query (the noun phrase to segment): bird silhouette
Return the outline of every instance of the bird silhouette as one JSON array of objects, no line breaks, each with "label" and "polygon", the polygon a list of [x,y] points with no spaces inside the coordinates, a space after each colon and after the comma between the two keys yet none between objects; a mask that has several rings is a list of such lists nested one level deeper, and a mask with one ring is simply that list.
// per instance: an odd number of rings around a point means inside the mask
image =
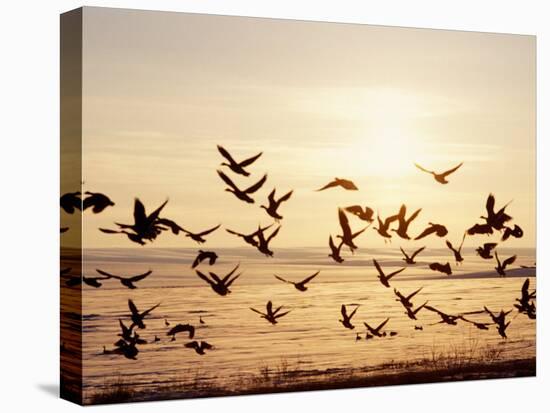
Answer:
[{"label": "bird silhouette", "polygon": [[133,284],[144,279],[152,273],[152,269],[142,274],[130,277],[124,277],[112,274],[102,270],[96,268],[96,271],[100,274],[120,281],[122,285],[130,289],[138,288]]},{"label": "bird silhouette", "polygon": [[246,243],[255,247],[258,247],[258,240],[257,240],[259,232],[263,232],[272,227],[275,224],[271,224],[265,227],[261,227],[252,233],[250,234],[245,234],[241,233],[228,229],[226,229],[227,232],[231,234],[235,235],[243,239]]},{"label": "bird silhouette", "polygon": [[464,233],[461,243],[458,248],[459,249],[454,248],[451,242],[447,240],[446,239],[446,244],[449,249],[453,252],[456,264],[458,264],[464,261],[464,259],[461,254],[462,247],[466,236],[466,233]]},{"label": "bird silhouette", "polygon": [[269,248],[269,244],[274,238],[278,233],[281,227],[280,224],[267,238],[264,235],[265,230],[263,232],[259,226],[258,228],[257,236],[258,240],[257,250],[267,256],[272,257],[274,253]]},{"label": "bird silhouette", "polygon": [[292,310],[286,311],[281,313],[280,311],[284,308],[284,306],[280,306],[274,310],[272,302],[268,301],[266,305],[266,311],[265,313],[254,308],[250,307],[250,309],[258,314],[273,325],[278,324],[278,319],[288,314]]},{"label": "bird silhouette", "polygon": [[457,320],[461,318],[457,315],[453,315],[447,314],[431,306],[427,305],[424,306],[425,309],[436,313],[440,316],[441,320],[434,324],[438,324],[442,323],[452,325],[457,325]]},{"label": "bird silhouette", "polygon": [[402,247],[400,247],[400,249],[405,258],[401,259],[407,263],[412,265],[417,263],[414,261],[415,257],[426,248],[424,247],[422,247],[417,250],[411,255],[410,256],[404,251]]},{"label": "bird silhouette", "polygon": [[193,341],[188,343],[184,345],[187,349],[188,348],[194,349],[196,353],[200,355],[204,355],[205,354],[205,350],[208,350],[213,349],[213,346],[207,342],[205,341],[196,342],[198,341]]},{"label": "bird silhouette", "polygon": [[426,302],[415,309],[414,308],[414,311],[412,307],[404,307],[406,311],[405,313],[408,317],[409,319],[413,320],[417,320],[416,314],[425,307],[428,302],[427,300]]},{"label": "bird silhouette", "polygon": [[184,229],[181,230],[186,234],[186,237],[190,237],[193,240],[200,244],[206,242],[205,238],[203,237],[213,232],[218,229],[221,225],[222,224],[218,224],[218,225],[214,227],[198,233],[194,233]]},{"label": "bird silhouette", "polygon": [[62,274],[62,278],[66,278],[65,285],[69,287],[74,287],[82,284],[83,283],[87,285],[96,288],[100,288],[103,284],[99,281],[103,281],[111,278],[107,276],[101,277],[92,277],[73,275]]},{"label": "bird silhouette", "polygon": [[506,267],[514,263],[517,257],[516,255],[510,257],[501,262],[498,256],[498,254],[495,250],[495,256],[497,263],[497,267],[496,265],[495,269],[499,275],[503,277],[506,275],[505,271]]},{"label": "bird silhouette", "polygon": [[292,190],[287,193],[281,197],[277,201],[275,198],[276,189],[274,188],[268,196],[268,206],[262,205],[261,204],[261,208],[265,209],[269,216],[273,217],[277,223],[284,218],[277,212],[279,207],[280,207],[281,203],[287,201],[291,196],[293,192]]},{"label": "bird silhouette", "polygon": [[179,235],[180,232],[184,232],[185,230],[175,222],[172,220],[166,218],[162,218],[160,216],[155,222],[156,227],[161,230],[165,231],[166,230],[171,230],[171,232],[175,235]]},{"label": "bird silhouette", "polygon": [[482,330],[489,330],[489,326],[493,323],[487,323],[477,322],[466,318],[462,315],[457,316],[462,320],[470,324],[474,325],[477,329]]},{"label": "bird silhouette", "polygon": [[195,334],[195,327],[189,324],[177,324],[169,330],[165,335],[175,337],[176,333],[184,332],[188,333],[188,337],[189,339],[193,339]]},{"label": "bird silhouette", "polygon": [[115,204],[110,198],[105,195],[101,193],[97,193],[86,191],[84,194],[88,196],[82,201],[83,210],[88,210],[86,209],[92,208],[92,213],[101,213],[105,209],[110,206],[114,206]]},{"label": "bird silhouette", "polygon": [[283,282],[294,285],[294,287],[298,290],[302,292],[304,292],[308,289],[306,285],[308,283],[316,277],[320,272],[321,271],[316,271],[313,275],[309,276],[301,281],[299,282],[295,282],[289,281],[277,275],[274,275],[274,277]]},{"label": "bird silhouette", "polygon": [[317,191],[322,191],[330,188],[337,187],[341,187],[347,190],[359,190],[356,186],[352,181],[345,179],[337,178],[337,176],[334,180],[330,182],[321,188],[316,190]]},{"label": "bird silhouette", "polygon": [[377,214],[378,228],[374,228],[379,234],[380,235],[387,240],[387,239],[391,239],[391,234],[389,234],[390,224],[395,221],[399,219],[398,215],[389,216],[384,221],[381,217],[379,213]]},{"label": "bird silhouette", "polygon": [[507,339],[506,331],[511,321],[506,322],[506,317],[512,310],[507,311],[501,310],[498,315],[496,315],[484,305],[484,310],[488,313],[493,321],[497,326],[497,330],[499,334],[502,338]]},{"label": "bird silhouette", "polygon": [[82,201],[80,197],[81,193],[79,192],[71,192],[63,194],[60,198],[60,206],[65,212],[69,214],[73,214],[77,210],[82,211]]},{"label": "bird silhouette", "polygon": [[491,253],[494,248],[499,244],[495,243],[484,243],[482,247],[477,247],[476,251],[479,256],[484,259],[491,259],[494,257]]},{"label": "bird silhouette", "polygon": [[329,236],[329,246],[331,250],[331,252],[328,256],[338,263],[341,263],[345,260],[341,257],[340,253],[341,249],[343,242],[341,239],[339,246],[338,244],[338,248],[334,243],[332,236]]},{"label": "bird silhouette", "polygon": [[474,235],[478,234],[483,235],[488,235],[493,234],[493,229],[491,225],[487,224],[475,224],[467,230],[467,234],[470,235]]},{"label": "bird silhouette", "polygon": [[395,232],[402,238],[408,240],[410,239],[410,236],[407,234],[408,228],[412,221],[417,218],[422,209],[417,210],[407,219],[405,218],[406,212],[406,207],[403,203],[397,215],[399,224],[398,229],[391,229]]},{"label": "bird silhouette", "polygon": [[514,227],[513,228],[507,227],[505,227],[503,235],[501,239],[503,241],[505,241],[511,236],[515,238],[521,238],[523,235],[523,230],[518,225],[514,225]]},{"label": "bird silhouette", "polygon": [[142,312],[139,311],[133,301],[130,298],[128,301],[128,305],[131,312],[131,316],[132,324],[130,328],[132,328],[134,325],[141,329],[145,329],[146,327],[143,321],[145,317],[151,313],[155,309],[161,304],[159,303],[148,309]]},{"label": "bird silhouette", "polygon": [[429,264],[429,267],[431,270],[443,273],[447,275],[452,275],[452,270],[450,265],[449,262],[443,264],[436,262]]},{"label": "bird silhouette", "polygon": [[348,219],[344,211],[340,208],[338,208],[339,221],[342,231],[342,235],[337,235],[337,238],[341,239],[343,244],[349,247],[350,251],[353,253],[357,248],[353,241],[356,237],[365,231],[369,227],[366,227],[354,233],[352,233],[349,223]]},{"label": "bird silhouette", "polygon": [[164,318],[164,322],[165,326],[170,326],[170,324],[168,320],[166,319],[168,318]]},{"label": "bird silhouette", "polygon": [[130,326],[132,327],[127,327],[123,322],[121,319],[118,319],[121,330],[121,332],[117,335],[121,337],[123,339],[129,342],[132,340],[133,336],[133,329],[134,325]]},{"label": "bird silhouette", "polygon": [[441,173],[437,173],[435,172],[424,168],[418,164],[414,164],[416,167],[422,171],[433,175],[435,180],[440,183],[443,184],[447,184],[448,182],[446,179],[446,177],[453,173],[463,165],[462,161],[460,164],[459,164],[455,167],[451,169]]},{"label": "bird silhouette", "polygon": [[536,290],[532,292],[529,292],[529,278],[526,278],[522,286],[521,293],[521,297],[518,299],[514,299],[520,304],[514,304],[514,306],[518,311],[520,313],[524,313],[531,319],[536,319],[536,307],[533,301],[536,297]]},{"label": "bird silhouette", "polygon": [[355,327],[351,322],[351,321],[353,317],[356,313],[359,307],[360,306],[356,305],[354,309],[348,316],[346,304],[342,304],[341,307],[341,313],[342,319],[339,319],[339,321],[345,328],[353,330]]},{"label": "bird silhouette", "polygon": [[439,237],[443,237],[447,235],[448,231],[446,227],[442,225],[438,224],[435,224],[430,222],[428,227],[419,235],[415,238],[413,239],[415,240],[419,240],[428,236],[434,233]]},{"label": "bird silhouette", "polygon": [[239,189],[228,176],[223,173],[222,171],[218,170],[217,172],[220,177],[229,187],[225,189],[225,191],[233,193],[237,198],[243,201],[251,204],[255,202],[249,195],[254,193],[260,189],[263,185],[267,179],[267,173],[257,182],[244,190]]},{"label": "bird silhouette", "polygon": [[505,205],[498,211],[494,213],[495,202],[495,198],[493,194],[489,194],[489,195],[486,201],[486,205],[487,217],[481,216],[482,219],[485,219],[487,225],[489,225],[496,230],[500,230],[504,229],[504,224],[513,218],[506,214],[505,210],[509,203]]},{"label": "bird silhouette", "polygon": [[240,277],[241,273],[234,276],[233,275],[239,267],[238,263],[231,271],[222,278],[221,278],[216,274],[212,272],[209,272],[210,278],[203,273],[195,269],[197,275],[211,286],[212,290],[223,297],[231,292],[229,288],[235,280]]},{"label": "bird silhouette", "polygon": [[384,272],[379,264],[376,260],[377,259],[373,259],[373,261],[374,265],[378,272],[378,277],[380,281],[386,288],[390,288],[389,280],[398,274],[405,270],[405,268],[402,268],[391,273],[387,275],[386,276]]},{"label": "bird silhouette", "polygon": [[410,294],[406,296],[405,296],[395,288],[394,289],[394,293],[398,298],[395,300],[401,302],[402,305],[406,308],[412,308],[413,304],[410,300],[424,288],[422,287],[421,287]]},{"label": "bird silhouette", "polygon": [[385,334],[387,333],[382,331],[383,327],[387,324],[390,319],[388,316],[382,323],[381,323],[375,328],[372,327],[366,322],[363,323],[367,329],[370,334],[376,337],[384,337],[388,334]]},{"label": "bird silhouette", "polygon": [[374,210],[366,205],[364,209],[359,205],[354,205],[352,206],[346,207],[343,209],[347,212],[351,213],[360,219],[367,222],[372,223],[374,220],[373,215],[374,217]]},{"label": "bird silhouette", "polygon": [[192,264],[191,268],[195,268],[203,261],[208,259],[209,265],[214,265],[218,257],[219,256],[215,253],[216,252],[199,250],[198,254]]},{"label": "bird silhouette", "polygon": [[244,176],[248,176],[251,174],[244,169],[244,168],[250,165],[258,159],[262,154],[262,152],[254,156],[244,160],[240,162],[236,162],[233,158],[228,151],[221,146],[217,144],[217,148],[220,153],[229,163],[223,161],[220,165],[229,167],[234,173],[239,174]]}]

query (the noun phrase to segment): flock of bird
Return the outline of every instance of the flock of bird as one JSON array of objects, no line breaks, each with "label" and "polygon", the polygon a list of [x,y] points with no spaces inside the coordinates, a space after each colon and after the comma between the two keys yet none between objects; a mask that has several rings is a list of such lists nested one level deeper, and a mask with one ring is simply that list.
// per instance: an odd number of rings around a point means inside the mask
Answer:
[{"label": "flock of bird", "polygon": [[[345,262],[341,251],[344,246],[353,254],[357,250],[356,239],[376,221],[377,226],[373,228],[388,244],[395,235],[402,239],[418,241],[430,236],[445,238],[449,233],[444,225],[430,222],[419,234],[410,235],[410,226],[423,209],[417,209],[408,216],[407,207],[403,204],[396,214],[383,217],[371,207],[358,205],[337,208],[341,234],[329,235],[330,258],[337,263]],[[98,228],[104,234],[123,234],[132,242],[142,245],[153,242],[164,232],[170,231],[175,235],[183,234],[200,245],[207,241],[206,237],[220,228],[221,224],[199,232],[193,232],[180,226],[173,220],[161,215],[168,200],[148,214],[142,202],[137,197],[134,202],[133,223],[115,223],[116,229]],[[414,322],[422,309],[437,314],[440,319],[436,324],[457,325],[459,321],[471,324],[481,330],[487,330],[494,324],[501,337],[506,338],[506,330],[510,323],[506,318],[512,310],[495,313],[486,307],[479,310],[450,315],[430,305],[427,301],[416,307],[411,300],[425,287],[421,287],[406,295],[393,287],[393,294],[402,305],[406,316]],[[505,212],[508,203],[495,212],[495,197],[490,193],[485,204],[486,216],[480,216],[483,222],[474,224],[464,232],[460,244],[455,246],[447,239],[445,243],[457,266],[463,262],[462,247],[467,236],[500,232],[502,243],[511,237],[522,238],[523,232],[519,225],[509,226],[512,217]],[[277,199],[275,187],[268,196],[267,205],[260,206],[274,220],[272,224],[258,228],[251,232],[245,233],[226,228],[227,233],[238,237],[267,257],[275,255],[269,245],[282,228],[280,221],[284,218],[279,211],[282,204],[292,198],[292,190]],[[267,182],[267,173],[249,187],[235,184],[237,176],[248,178],[251,174],[246,169],[262,156],[262,152],[238,163],[224,147],[218,145],[217,149],[224,159],[221,165],[229,169],[235,176],[231,177],[222,170],[217,170],[217,174],[226,186],[225,190],[235,196],[239,200],[249,204],[256,203],[252,196]],[[133,301],[128,299],[130,326],[119,319],[120,332],[112,350],[103,349],[103,354],[120,354],[129,359],[136,359],[139,345],[148,344],[137,332],[146,328],[144,321],[161,303],[140,312]],[[230,294],[232,285],[241,275],[238,264],[225,275],[202,269],[206,263],[212,269],[218,258],[217,252],[200,249],[191,266],[198,278],[205,282],[217,295],[224,296]],[[124,276],[97,269],[98,276],[72,276],[70,268],[61,269],[61,276],[69,288],[83,284],[99,289],[106,280],[115,280],[128,289],[138,288],[135,284],[152,275],[152,270],[136,275]],[[69,214],[90,209],[97,214],[116,204],[108,197],[100,193],[85,192],[85,199],[79,191],[61,195],[61,208]],[[392,288],[390,281],[416,262],[416,257],[427,248],[423,246],[410,253],[400,247],[405,267],[391,272],[383,269],[376,259],[372,260],[380,282],[385,288]],[[498,243],[485,243],[475,251],[483,260],[496,260],[495,270],[501,276],[505,277],[507,268],[516,261],[515,255],[501,261],[496,250]],[[536,319],[536,291],[529,291],[529,278],[523,284],[520,297],[514,305],[519,314],[524,314],[532,319]],[[262,318],[274,325],[292,311],[281,305],[275,308],[271,300],[266,303],[265,312],[249,307]],[[365,321],[365,339],[379,338],[398,335],[397,331],[385,331],[391,318],[386,318],[374,327]],[[342,304],[340,309],[341,317],[340,322],[345,329],[354,330],[356,326],[351,322],[359,308],[358,304]],[[337,178],[316,190],[320,192],[333,188],[355,191],[360,190],[351,180]],[[298,292],[307,292],[309,283],[319,275],[318,271],[300,281],[292,281],[274,273],[276,280],[293,285]],[[165,333],[174,341],[177,333],[187,333],[189,341],[195,337],[195,327],[188,323],[175,325]],[[418,169],[433,176],[437,183],[448,184],[447,178],[461,167],[461,163],[451,169],[438,174],[415,163]],[[209,342],[192,340],[185,343],[185,347],[193,349],[201,356],[214,347]],[[427,268],[452,276],[451,262],[431,262]],[[472,321],[469,316],[475,314],[487,314],[489,318],[487,322]],[[362,228],[352,230],[349,219],[353,217],[364,223]],[[423,330],[423,326],[415,325],[414,330]],[[356,340],[362,339],[362,335],[356,332]],[[152,342],[162,341],[156,335]],[[61,233],[67,232],[69,228],[63,227]],[[165,325],[169,328],[170,324],[165,318]],[[278,226],[268,233],[274,225]],[[205,324],[201,317],[199,323]]]}]

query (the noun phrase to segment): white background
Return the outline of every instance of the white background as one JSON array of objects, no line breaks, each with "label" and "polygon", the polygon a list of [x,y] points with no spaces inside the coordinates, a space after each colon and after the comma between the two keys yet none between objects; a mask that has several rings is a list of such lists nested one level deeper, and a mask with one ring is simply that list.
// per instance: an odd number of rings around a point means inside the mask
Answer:
[{"label": "white background", "polygon": [[[0,258],[2,262],[0,289],[0,409],[5,412],[24,411],[73,411],[79,408],[57,398],[58,368],[58,281],[59,89],[59,13],[81,6],[79,1],[17,1],[3,2],[0,14],[0,195]],[[549,227],[546,213],[549,209],[547,183],[549,144],[550,13],[545,8],[545,1],[475,1],[411,0],[374,2],[370,1],[226,0],[135,1],[87,1],[88,5],[346,22],[530,34],[538,35],[538,212],[538,336],[537,378],[486,381],[317,392],[119,405],[89,408],[106,412],[162,410],[166,412],[227,410],[272,412],[305,410],[332,411],[339,409],[366,411],[390,411],[401,409],[411,412],[516,411],[547,411],[545,392],[550,392],[547,320],[546,290],[550,284],[546,279],[548,238],[542,230]]]}]

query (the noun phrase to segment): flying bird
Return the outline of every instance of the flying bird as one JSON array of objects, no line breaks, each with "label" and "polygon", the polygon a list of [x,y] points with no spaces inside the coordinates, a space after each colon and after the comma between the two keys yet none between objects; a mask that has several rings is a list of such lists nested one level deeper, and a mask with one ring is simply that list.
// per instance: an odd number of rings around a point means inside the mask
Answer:
[{"label": "flying bird", "polygon": [[385,334],[387,333],[382,331],[383,327],[387,324],[390,319],[388,316],[382,323],[381,323],[375,328],[372,327],[366,322],[363,323],[367,329],[370,334],[376,337],[384,337],[388,334]]},{"label": "flying bird", "polygon": [[232,293],[229,288],[235,280],[240,277],[241,273],[234,276],[233,275],[239,267],[238,263],[231,271],[222,278],[221,278],[216,274],[212,272],[209,272],[210,277],[199,271],[195,269],[195,271],[198,276],[209,284],[213,291],[222,296]]},{"label": "flying bird", "polygon": [[244,160],[240,162],[236,162],[233,158],[228,151],[221,146],[217,144],[217,148],[220,153],[229,163],[223,161],[220,165],[229,167],[234,173],[239,174],[244,176],[248,176],[251,174],[244,169],[244,168],[250,165],[254,162],[261,156],[263,152],[261,152],[254,156]]},{"label": "flying bird", "polygon": [[114,206],[115,204],[109,197],[101,193],[97,193],[87,191],[84,193],[88,196],[82,201],[83,210],[87,210],[88,208],[92,208],[92,213],[101,213],[105,209],[110,206]]},{"label": "flying bird", "polygon": [[488,330],[490,325],[493,323],[487,323],[477,322],[466,318],[462,315],[459,315],[459,318],[464,321],[473,325],[478,329],[481,330]]},{"label": "flying bird", "polygon": [[214,227],[198,233],[194,233],[184,229],[181,230],[186,234],[186,237],[190,237],[193,240],[200,244],[206,242],[205,238],[203,237],[217,230],[221,225],[222,224],[218,224],[218,225]]},{"label": "flying bird", "polygon": [[478,234],[483,235],[488,235],[493,234],[493,229],[491,225],[487,224],[478,224],[476,223],[471,227],[467,230],[467,234],[470,235],[474,235]]},{"label": "flying bird", "polygon": [[386,288],[390,288],[389,280],[395,276],[405,270],[405,268],[402,268],[391,273],[387,275],[385,275],[385,274],[378,262],[374,259],[373,258],[373,263],[379,274],[378,277],[380,281]]},{"label": "flying bird", "polygon": [[495,198],[493,194],[489,194],[489,195],[486,201],[486,206],[487,216],[481,216],[482,219],[485,219],[486,223],[496,230],[500,230],[504,229],[504,224],[513,218],[504,212],[509,203],[505,205],[499,210],[496,212],[494,212],[495,202]]},{"label": "flying bird", "polygon": [[359,205],[354,205],[352,206],[346,207],[343,209],[347,212],[351,213],[360,219],[367,222],[372,223],[374,220],[373,215],[374,217],[374,210],[366,205],[364,209]]},{"label": "flying bird", "polygon": [[433,175],[435,180],[440,183],[443,184],[447,184],[448,182],[446,179],[446,177],[453,173],[463,165],[462,161],[460,164],[459,164],[455,167],[451,169],[441,173],[437,173],[435,172],[424,168],[418,164],[414,164],[416,167],[422,171]]},{"label": "flying bird", "polygon": [[218,170],[217,172],[221,179],[227,184],[229,188],[226,188],[225,191],[233,193],[237,198],[243,201],[251,204],[255,202],[249,195],[254,193],[260,189],[263,185],[267,179],[267,173],[257,182],[244,190],[239,189],[228,176],[223,173],[222,171]]},{"label": "flying bird", "polygon": [[391,229],[395,232],[402,238],[408,240],[410,239],[410,236],[407,234],[408,228],[412,221],[417,218],[422,209],[417,210],[407,219],[405,218],[406,214],[406,207],[403,203],[397,215],[399,224],[398,229]]},{"label": "flying bird", "polygon": [[143,321],[145,317],[151,313],[155,309],[161,304],[159,303],[148,309],[142,312],[139,311],[133,301],[130,298],[128,301],[128,305],[131,312],[131,316],[132,324],[130,328],[133,328],[134,325],[141,329],[145,329],[146,327]]},{"label": "flying bird", "polygon": [[323,190],[335,187],[341,187],[347,190],[358,190],[358,189],[355,184],[351,181],[346,179],[341,179],[336,177],[333,181],[330,182],[321,188],[315,191],[323,191]]},{"label": "flying bird", "polygon": [[515,300],[520,304],[513,304],[518,310],[519,313],[525,313],[528,317],[532,319],[536,319],[536,307],[533,301],[536,297],[536,290],[532,292],[529,292],[529,278],[526,278],[522,286],[520,299]]},{"label": "flying bird", "polygon": [[175,337],[176,333],[184,332],[188,333],[188,337],[189,339],[193,339],[195,334],[195,327],[189,324],[177,324],[169,330],[165,335]]},{"label": "flying bird", "polygon": [[275,187],[268,196],[268,206],[262,205],[261,204],[261,208],[265,209],[268,214],[269,215],[274,218],[277,223],[283,218],[278,212],[278,208],[280,207],[281,203],[287,201],[291,196],[293,192],[292,190],[287,193],[278,199],[276,201],[275,196],[276,190]]},{"label": "flying bird", "polygon": [[426,248],[424,247],[422,247],[414,252],[413,253],[413,254],[409,256],[403,249],[401,246],[400,249],[405,258],[401,259],[407,263],[412,265],[417,263],[414,261],[415,257]]},{"label": "flying bird", "polygon": [[80,197],[81,193],[79,192],[74,192],[68,193],[63,194],[60,198],[60,206],[65,212],[69,214],[73,214],[77,210],[82,210],[82,201]]},{"label": "flying bird", "polygon": [[523,235],[523,230],[518,225],[514,225],[513,229],[509,227],[505,227],[505,229],[502,237],[502,241],[505,241],[511,236],[515,238],[521,238]]},{"label": "flying bird", "polygon": [[429,267],[431,270],[443,273],[447,275],[452,275],[452,270],[450,265],[449,262],[443,264],[436,262],[429,264]]},{"label": "flying bird", "polygon": [[427,300],[425,303],[413,310],[413,308],[411,307],[405,307],[406,312],[405,313],[408,317],[409,319],[413,320],[417,320],[416,315],[417,313],[425,307],[428,302]]},{"label": "flying bird", "polygon": [[273,255],[273,251],[269,249],[269,244],[274,238],[278,233],[281,227],[280,225],[266,238],[264,235],[264,230],[263,232],[259,226],[258,229],[257,235],[258,241],[257,249],[262,253],[267,256],[272,257]]},{"label": "flying bird", "polygon": [[272,227],[275,224],[271,224],[265,227],[261,227],[254,232],[250,234],[245,234],[241,233],[228,229],[226,229],[227,232],[231,234],[235,235],[243,239],[246,243],[255,247],[258,247],[258,241],[257,239],[259,232],[263,232]]},{"label": "flying bird", "polygon": [[196,342],[198,341],[194,341],[187,343],[184,345],[186,348],[190,348],[195,350],[197,354],[201,355],[205,355],[205,350],[209,350],[213,348],[213,346],[207,342],[205,341]]},{"label": "flying bird", "polygon": [[455,258],[456,264],[458,264],[464,261],[464,259],[461,254],[461,252],[466,235],[466,233],[464,233],[461,243],[458,248],[459,249],[454,248],[451,242],[447,240],[446,239],[446,244],[449,249],[453,252]]},{"label": "flying bird", "polygon": [[441,320],[434,324],[438,324],[442,323],[452,325],[457,325],[457,321],[460,317],[458,316],[447,314],[431,306],[425,305],[424,307],[425,309],[436,313],[440,316]]},{"label": "flying bird", "polygon": [[258,314],[273,325],[278,324],[278,319],[288,314],[292,310],[286,311],[281,313],[280,311],[284,308],[284,306],[280,306],[274,310],[272,302],[268,301],[266,305],[266,311],[265,313],[250,307],[250,309]]},{"label": "flying bird", "polygon": [[430,222],[428,227],[419,235],[415,238],[413,239],[415,240],[419,240],[428,236],[434,233],[439,237],[443,237],[447,235],[448,231],[446,227],[442,225],[438,224],[434,224]]},{"label": "flying bird", "polygon": [[329,246],[331,250],[331,252],[328,256],[338,263],[342,263],[344,260],[341,256],[340,254],[341,248],[343,244],[343,241],[340,241],[339,245],[337,247],[334,243],[332,236],[330,234],[329,239]]},{"label": "flying bird", "polygon": [[360,306],[356,306],[352,312],[348,315],[347,310],[346,304],[342,304],[341,307],[341,313],[342,317],[339,321],[344,327],[351,330],[355,328],[355,327],[351,322],[351,320],[357,311],[359,307]]},{"label": "flying bird", "polygon": [[348,219],[344,211],[340,208],[338,208],[339,221],[342,231],[342,235],[337,235],[337,238],[340,238],[343,244],[349,247],[352,253],[358,248],[353,241],[356,237],[365,231],[369,227],[366,227],[354,233],[352,233],[349,223]]},{"label": "flying bird", "polygon": [[399,219],[398,215],[389,216],[384,220],[381,218],[379,213],[377,214],[378,228],[374,228],[382,237],[386,239],[390,239],[392,235],[388,233],[389,229],[391,223]]},{"label": "flying bird", "polygon": [[402,305],[406,308],[412,308],[413,304],[410,300],[424,288],[422,287],[421,287],[410,294],[406,296],[405,296],[400,292],[396,289],[394,287],[394,293],[398,298],[395,300],[401,302]]},{"label": "flying bird", "polygon": [[482,247],[477,247],[476,251],[479,256],[484,259],[493,259],[492,250],[499,244],[495,243],[484,243]]},{"label": "flying bird", "polygon": [[298,290],[302,292],[304,292],[309,288],[305,285],[308,283],[316,277],[320,272],[321,271],[316,271],[313,275],[309,276],[301,281],[299,282],[295,282],[289,281],[277,275],[274,275],[274,277],[283,282],[294,285],[294,287]]},{"label": "flying bird", "polygon": [[506,275],[505,271],[506,267],[514,263],[517,257],[516,255],[510,257],[501,262],[498,256],[498,254],[495,250],[495,256],[497,263],[497,267],[496,265],[495,269],[499,275],[503,277]]},{"label": "flying bird", "polygon": [[507,338],[506,331],[510,323],[510,321],[506,322],[506,317],[512,310],[507,311],[501,310],[499,314],[497,316],[486,307],[484,305],[484,310],[488,313],[493,321],[497,326],[497,330],[500,336],[505,339]]},{"label": "flying bird", "polygon": [[214,265],[218,257],[219,256],[215,253],[216,252],[199,250],[198,254],[192,264],[191,268],[195,268],[203,261],[208,259],[209,265]]},{"label": "flying bird", "polygon": [[100,274],[120,281],[122,285],[130,289],[138,288],[133,284],[144,279],[152,273],[152,269],[142,274],[130,277],[124,277],[112,274],[102,270],[96,268],[96,271]]}]

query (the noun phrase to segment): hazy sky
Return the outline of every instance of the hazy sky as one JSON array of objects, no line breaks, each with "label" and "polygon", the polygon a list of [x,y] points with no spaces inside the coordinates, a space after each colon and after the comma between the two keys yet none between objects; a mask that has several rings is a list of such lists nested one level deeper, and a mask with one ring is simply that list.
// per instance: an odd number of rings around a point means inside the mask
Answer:
[{"label": "hazy sky", "polygon": [[[169,198],[163,215],[196,232],[218,224],[243,232],[252,232],[258,224],[272,221],[259,206],[275,186],[281,194],[294,188],[294,196],[281,207],[283,227],[272,247],[325,246],[329,235],[339,233],[337,207],[355,204],[370,205],[384,217],[396,213],[401,204],[424,209],[409,231],[415,235],[430,221],[447,225],[451,242],[458,242],[466,228],[481,220],[487,195],[494,191],[498,206],[513,199],[508,210],[525,232],[524,239],[508,241],[509,246],[535,246],[535,37],[527,36],[395,28],[387,27],[88,8],[84,11],[83,85],[83,168],[84,190],[106,192],[117,204],[98,215],[85,212],[85,247],[135,246],[126,237],[102,234],[96,227],[114,227],[113,221],[131,223],[134,197],[139,197],[150,211]],[[256,205],[245,204],[229,194],[215,172],[222,160],[215,147],[221,143],[239,160],[263,151],[263,156],[250,167],[251,178],[235,177],[236,184],[247,187],[268,172],[268,181],[255,196]],[[463,161],[465,165],[448,179],[452,182],[444,187],[413,166],[414,161],[441,172]],[[352,193],[339,189],[313,192],[336,176],[352,179],[361,190]],[[206,247],[242,245],[242,241],[221,230],[209,236]],[[166,233],[152,245],[159,247],[195,246],[192,240]],[[360,247],[379,247],[385,244],[371,228],[356,241]],[[442,247],[442,239],[428,238],[422,245]],[[487,241],[482,237],[465,241],[470,247]],[[414,247],[394,237],[393,246]],[[350,218],[353,230],[361,228],[362,221]]]}]

